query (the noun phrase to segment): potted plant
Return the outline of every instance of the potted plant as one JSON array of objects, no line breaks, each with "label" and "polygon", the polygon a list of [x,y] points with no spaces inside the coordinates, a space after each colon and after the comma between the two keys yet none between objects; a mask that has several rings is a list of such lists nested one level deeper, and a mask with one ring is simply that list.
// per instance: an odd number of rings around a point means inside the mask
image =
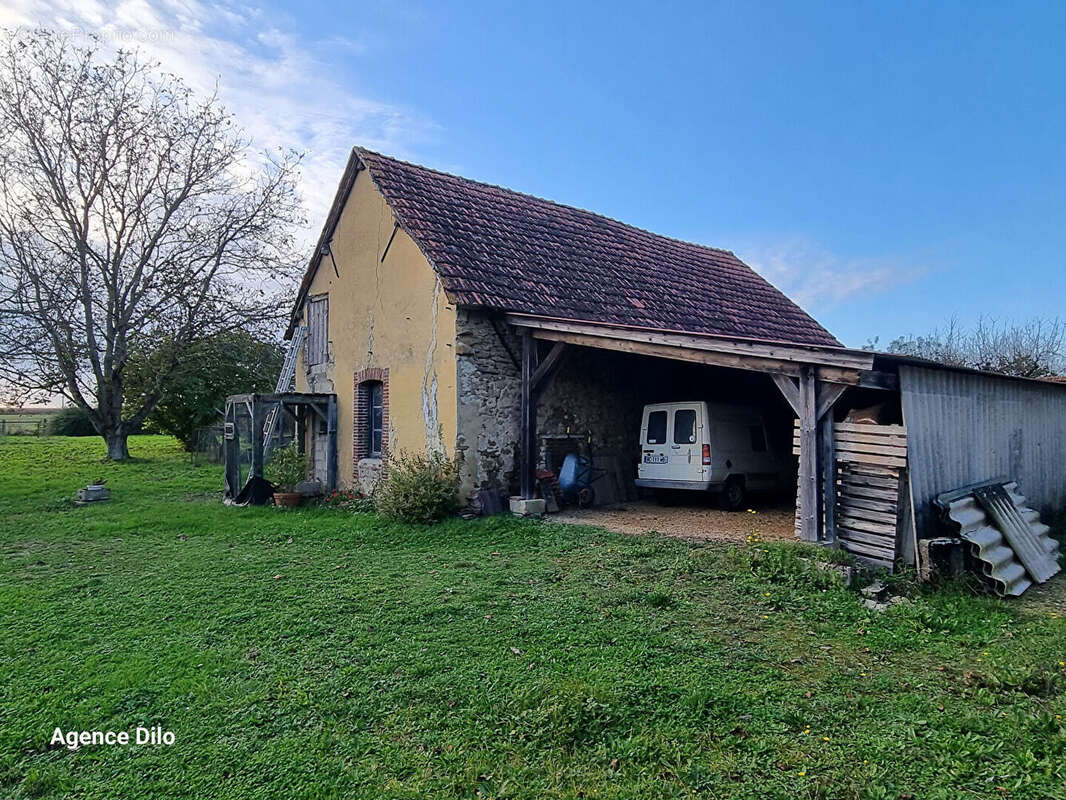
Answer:
[{"label": "potted plant", "polygon": [[285,507],[296,507],[302,503],[303,496],[297,489],[298,485],[305,480],[307,472],[307,463],[305,455],[300,452],[297,441],[293,441],[290,445],[275,451],[268,465],[268,474],[275,487],[274,496],[274,502],[276,506]]}]

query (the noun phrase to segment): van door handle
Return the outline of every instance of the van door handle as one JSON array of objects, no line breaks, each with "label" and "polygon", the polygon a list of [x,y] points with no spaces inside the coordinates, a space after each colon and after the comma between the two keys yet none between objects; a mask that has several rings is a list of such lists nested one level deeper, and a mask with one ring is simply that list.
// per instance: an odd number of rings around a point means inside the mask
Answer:
[{"label": "van door handle", "polygon": [[673,444],[675,445],[672,445],[672,449],[680,449],[681,446],[677,444]]}]

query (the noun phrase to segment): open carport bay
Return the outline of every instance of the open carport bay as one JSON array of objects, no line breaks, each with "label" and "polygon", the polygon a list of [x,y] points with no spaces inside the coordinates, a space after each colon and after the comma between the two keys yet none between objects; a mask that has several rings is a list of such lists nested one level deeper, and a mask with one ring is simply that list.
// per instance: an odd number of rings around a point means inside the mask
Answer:
[{"label": "open carport bay", "polygon": [[679,538],[715,541],[744,542],[756,529],[761,540],[768,541],[795,540],[795,505],[790,502],[759,503],[754,507],[755,513],[724,511],[709,503],[692,503],[661,505],[653,501],[639,500],[632,502],[586,509],[568,508],[547,518],[554,522],[598,526],[610,531],[629,534],[657,533]]}]

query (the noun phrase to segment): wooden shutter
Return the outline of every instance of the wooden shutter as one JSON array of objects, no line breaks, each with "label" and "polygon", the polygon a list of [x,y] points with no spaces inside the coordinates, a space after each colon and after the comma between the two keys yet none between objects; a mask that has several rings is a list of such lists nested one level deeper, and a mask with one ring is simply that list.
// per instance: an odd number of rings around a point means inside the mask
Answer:
[{"label": "wooden shutter", "polygon": [[309,366],[326,363],[328,355],[328,295],[315,298],[312,298],[308,306],[307,362]]}]

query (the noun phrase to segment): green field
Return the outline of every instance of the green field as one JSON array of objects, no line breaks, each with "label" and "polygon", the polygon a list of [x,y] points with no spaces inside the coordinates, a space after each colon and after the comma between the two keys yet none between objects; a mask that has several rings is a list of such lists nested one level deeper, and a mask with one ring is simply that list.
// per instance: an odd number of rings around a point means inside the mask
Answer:
[{"label": "green field", "polygon": [[0,435],[37,435],[39,427],[44,426],[58,413],[59,409],[53,408],[25,408],[23,409],[0,409]]},{"label": "green field", "polygon": [[[1017,601],[998,601],[955,586],[879,613],[866,611],[854,591],[802,572],[792,549],[705,545],[506,518],[414,528],[328,509],[232,509],[219,504],[220,468],[195,465],[166,437],[132,438],[133,464],[101,464],[99,439],[7,438],[0,445],[0,623],[4,680],[0,684],[0,797],[82,798],[579,798],[741,797],[748,798],[1066,798],[1066,580],[1060,578]],[[53,730],[130,730],[155,724],[175,733],[174,745],[50,747]],[[77,509],[69,501],[75,488],[104,477],[115,495],[110,502]]]}]

